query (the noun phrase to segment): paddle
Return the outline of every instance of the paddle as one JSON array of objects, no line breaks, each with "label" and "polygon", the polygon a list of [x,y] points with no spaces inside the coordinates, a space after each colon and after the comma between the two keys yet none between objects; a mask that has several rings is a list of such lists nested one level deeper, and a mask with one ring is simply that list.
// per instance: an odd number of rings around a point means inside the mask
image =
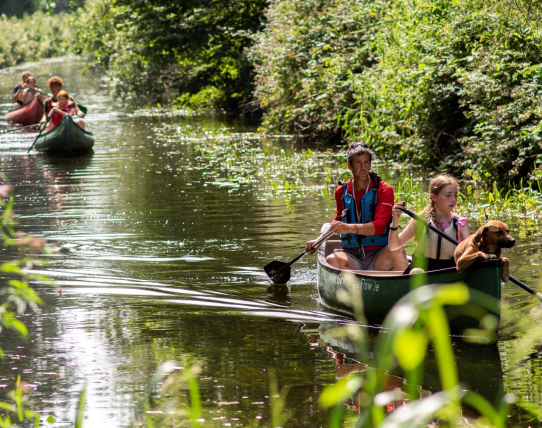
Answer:
[{"label": "paddle", "polygon": [[[271,262],[264,267],[264,270],[274,284],[286,284],[289,280],[291,276],[290,266],[291,266],[306,254],[308,253],[305,251],[287,263],[276,260]],[[311,250],[316,248],[323,242],[327,240],[330,236],[334,234],[333,230],[328,232],[322,236],[315,242],[311,246]],[[341,214],[341,218],[345,216],[348,210],[349,209],[344,209]]]},{"label": "paddle", "polygon": [[1,132],[0,131],[0,135],[3,134],[7,133],[21,131],[19,130],[30,128],[39,126],[39,122],[38,124],[29,125],[17,128],[12,130],[8,130]]},{"label": "paddle", "polygon": [[[271,262],[264,267],[264,270],[270,278],[274,284],[286,284],[289,280],[291,276],[290,266],[292,265],[305,255],[308,251],[304,251],[288,263],[283,262],[276,260]],[[311,246],[311,250],[315,248],[335,233],[333,231],[329,231],[315,242]]]},{"label": "paddle", "polygon": [[34,146],[37,141],[45,129],[46,129],[47,125],[51,119],[53,115],[49,116],[48,117],[43,128],[41,130],[31,146],[28,150],[27,153],[29,153]]},{"label": "paddle", "polygon": [[[443,238],[456,245],[460,244],[458,241],[452,238],[437,228],[432,225],[427,223],[427,221],[417,214],[405,208],[400,208],[403,212],[421,223],[428,227],[434,232],[443,237]],[[526,291],[537,298],[538,300],[542,302],[542,294],[537,292],[522,282],[511,275],[509,276],[510,281],[519,286]]]}]

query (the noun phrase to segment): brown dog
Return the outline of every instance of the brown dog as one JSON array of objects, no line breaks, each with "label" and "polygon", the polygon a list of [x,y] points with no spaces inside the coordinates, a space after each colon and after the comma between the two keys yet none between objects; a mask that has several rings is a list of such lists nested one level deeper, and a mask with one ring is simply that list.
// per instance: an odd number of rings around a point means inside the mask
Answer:
[{"label": "brown dog", "polygon": [[501,257],[501,249],[514,247],[515,241],[510,235],[508,225],[499,221],[490,221],[481,227],[473,234],[459,244],[454,253],[454,258],[457,266],[457,270],[461,272],[474,263],[492,258],[500,258],[502,261],[502,270],[501,277],[506,283],[509,278],[509,261],[506,257]]}]

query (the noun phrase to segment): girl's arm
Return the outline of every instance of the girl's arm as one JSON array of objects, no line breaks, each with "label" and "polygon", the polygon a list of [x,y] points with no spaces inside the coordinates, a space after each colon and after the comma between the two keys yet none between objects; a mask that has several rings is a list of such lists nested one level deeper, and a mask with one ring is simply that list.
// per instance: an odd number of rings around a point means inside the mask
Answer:
[{"label": "girl's arm", "polygon": [[56,113],[58,113],[62,115],[63,116],[70,115],[68,116],[73,116],[74,114],[74,110],[73,108],[69,109],[66,111],[64,111],[56,107],[50,111],[49,116],[51,116]]},{"label": "girl's arm", "polygon": [[467,220],[463,227],[460,228],[459,232],[460,240],[462,241],[468,237],[472,234]]},{"label": "girl's arm", "polygon": [[[399,233],[399,230],[390,230],[388,240],[388,246],[391,251],[397,250],[401,248],[415,236],[415,226],[414,222],[409,222],[406,228]],[[406,208],[404,202],[400,202],[395,204],[392,211],[392,219],[391,228],[398,228],[398,220],[402,213],[402,208]]]},{"label": "girl's arm", "polygon": [[[411,240],[415,237],[416,226],[415,222],[410,221],[407,225],[401,232],[390,230],[388,241],[388,246],[391,251],[397,250],[403,247]],[[397,227],[393,225],[393,220],[392,222],[392,227]]]}]

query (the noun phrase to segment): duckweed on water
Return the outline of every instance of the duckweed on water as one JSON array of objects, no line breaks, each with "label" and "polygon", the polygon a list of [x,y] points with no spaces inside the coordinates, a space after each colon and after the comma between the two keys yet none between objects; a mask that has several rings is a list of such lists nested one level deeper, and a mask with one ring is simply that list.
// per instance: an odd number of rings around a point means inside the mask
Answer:
[{"label": "duckweed on water", "polygon": [[[351,175],[345,164],[344,154],[331,149],[324,150],[307,148],[302,150],[291,149],[286,138],[264,138],[254,133],[231,133],[227,127],[213,130],[196,131],[187,126],[162,125],[156,132],[156,144],[189,144],[195,152],[198,164],[204,165],[203,174],[208,170],[215,171],[214,175],[209,174],[207,185],[231,187],[232,191],[238,191],[244,186],[258,185],[262,199],[280,195],[291,201],[321,195],[328,199],[332,197],[337,181],[346,179]],[[471,182],[462,182],[457,211],[483,223],[488,219],[517,220],[537,224],[542,217],[542,193],[533,189],[540,188],[538,181],[528,181],[515,188],[503,189],[494,184],[491,189],[485,190]],[[398,164],[390,166],[388,162],[385,168],[397,178],[383,177],[394,184],[396,200],[405,200],[409,209],[420,211],[428,202],[426,177],[418,177]],[[374,162],[375,166],[382,172],[382,165]],[[216,171],[222,171],[217,177]]]}]

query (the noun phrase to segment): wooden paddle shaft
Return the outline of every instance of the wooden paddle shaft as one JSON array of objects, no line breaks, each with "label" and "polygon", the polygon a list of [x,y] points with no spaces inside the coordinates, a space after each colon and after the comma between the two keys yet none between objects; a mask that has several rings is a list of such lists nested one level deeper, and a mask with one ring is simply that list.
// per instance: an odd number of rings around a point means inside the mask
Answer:
[{"label": "wooden paddle shaft", "polygon": [[28,150],[27,153],[29,153],[34,146],[37,141],[45,129],[46,129],[47,125],[51,119],[52,118],[52,114],[51,116],[48,116],[48,117],[43,128],[42,128],[40,132],[34,141],[31,146]]},{"label": "wooden paddle shaft", "polygon": [[39,126],[39,123],[31,125],[29,125],[25,126],[10,130],[5,130],[7,131],[0,132],[0,134],[2,134],[19,131],[23,129],[25,129],[33,127]]},{"label": "wooden paddle shaft", "polygon": [[[273,277],[275,277],[281,272],[292,265],[300,259],[305,255],[307,254],[307,251],[304,251],[296,257],[286,264],[273,275]],[[329,238],[329,237],[335,233],[332,231],[330,231],[325,234],[325,235],[321,236],[318,240],[311,245],[311,249],[313,249]]]}]

